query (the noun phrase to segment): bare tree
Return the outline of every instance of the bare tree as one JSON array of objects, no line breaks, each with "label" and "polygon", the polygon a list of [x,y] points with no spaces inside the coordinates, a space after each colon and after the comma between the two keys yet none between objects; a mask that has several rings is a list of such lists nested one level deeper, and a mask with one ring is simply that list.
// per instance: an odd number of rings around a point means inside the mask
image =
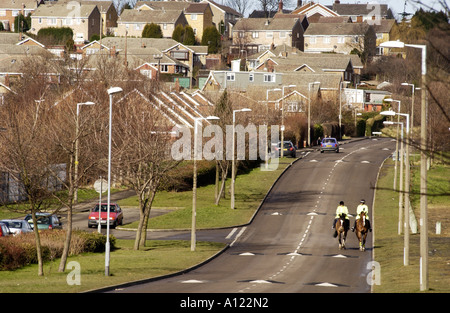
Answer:
[{"label": "bare tree", "polygon": [[113,140],[114,168],[123,175],[124,184],[134,190],[139,200],[139,210],[140,216],[138,229],[136,233],[134,248],[136,250],[145,245],[147,229],[152,203],[162,180],[168,172],[180,163],[172,159],[170,153],[170,133],[171,127],[168,122],[157,109],[153,107],[149,99],[152,95],[144,95],[136,89],[122,98],[114,109],[114,122]]}]

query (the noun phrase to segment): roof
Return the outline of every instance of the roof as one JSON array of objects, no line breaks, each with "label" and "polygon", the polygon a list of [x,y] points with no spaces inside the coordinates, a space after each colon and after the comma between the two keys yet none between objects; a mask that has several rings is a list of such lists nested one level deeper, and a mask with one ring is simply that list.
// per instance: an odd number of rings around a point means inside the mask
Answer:
[{"label": "roof", "polygon": [[35,11],[32,15],[32,18],[37,17],[53,17],[58,18],[56,17],[63,18],[71,17],[78,18],[87,18],[91,15],[94,10],[98,10],[97,5],[87,4],[81,4],[79,10],[74,10],[74,5],[70,5],[65,3],[57,3],[55,4],[50,4],[40,5]]},{"label": "roof", "polygon": [[365,23],[311,23],[308,28],[305,32],[304,36],[319,35],[363,35],[367,30],[368,25]]},{"label": "roof", "polygon": [[113,1],[109,0],[58,0],[58,3],[66,3],[66,5],[73,1],[79,2],[80,4],[91,5],[96,5],[100,12],[102,13],[106,13],[112,5],[115,8],[113,4]]},{"label": "roof", "polygon": [[[333,3],[333,11],[337,12],[340,15],[352,16],[353,15],[363,16],[373,14],[375,4],[365,3],[367,4],[339,4]],[[382,16],[386,16],[388,12],[388,4],[376,4],[377,8],[377,13]]]},{"label": "roof", "polygon": [[245,18],[238,21],[232,30],[241,30],[245,31],[260,30],[280,30],[291,31],[297,22],[300,22],[300,17],[298,18],[268,18],[270,19],[262,18]]},{"label": "roof", "polygon": [[207,3],[191,3],[185,10],[185,14],[204,14],[205,12],[208,8],[211,10],[209,4]]},{"label": "roof", "polygon": [[241,14],[232,8],[229,7],[218,3],[211,0],[204,0],[201,2],[207,2],[211,5],[216,7],[221,10],[226,12],[227,13],[241,17],[243,15]]},{"label": "roof", "polygon": [[35,9],[38,5],[38,3],[44,3],[43,0],[37,0],[39,1],[33,0],[0,0],[0,8],[5,9],[22,9],[22,4],[26,5],[25,6],[25,9]]},{"label": "roof", "polygon": [[374,29],[376,33],[389,33],[396,22],[396,20],[394,19],[382,19],[373,24]]},{"label": "roof", "polygon": [[138,1],[134,7],[135,10],[139,10],[140,7],[144,5],[151,9],[152,10],[175,10],[182,11],[188,7],[191,3],[192,2],[178,1]]},{"label": "roof", "polygon": [[143,10],[125,9],[122,13],[119,18],[118,23],[130,22],[139,23],[175,23],[183,12],[174,10],[159,11],[147,10]]}]

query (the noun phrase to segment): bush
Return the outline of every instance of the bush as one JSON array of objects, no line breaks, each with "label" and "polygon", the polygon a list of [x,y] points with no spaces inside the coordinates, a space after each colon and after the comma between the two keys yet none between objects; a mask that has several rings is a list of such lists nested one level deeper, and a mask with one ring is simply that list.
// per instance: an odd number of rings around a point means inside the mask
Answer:
[{"label": "bush", "polygon": [[[0,270],[13,270],[29,264],[37,264],[37,253],[34,233],[29,233],[16,236],[0,237]],[[75,255],[90,252],[104,252],[106,243],[106,236],[96,232],[90,233],[78,230],[72,232],[71,245],[69,255]],[[52,230],[50,231],[40,231],[40,237],[41,241],[42,257],[44,261],[54,260],[62,255],[66,231],[62,230]],[[110,235],[110,241],[111,249],[115,249],[115,238]]]}]

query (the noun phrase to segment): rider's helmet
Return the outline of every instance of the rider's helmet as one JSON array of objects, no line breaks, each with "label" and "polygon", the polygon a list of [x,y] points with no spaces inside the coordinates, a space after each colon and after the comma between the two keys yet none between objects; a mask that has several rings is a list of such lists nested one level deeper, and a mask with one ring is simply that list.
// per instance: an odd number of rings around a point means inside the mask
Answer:
[{"label": "rider's helmet", "polygon": [[363,199],[361,199],[360,203],[364,204],[365,202],[365,200]]},{"label": "rider's helmet", "polygon": [[339,205],[344,205],[344,201],[340,201]]}]

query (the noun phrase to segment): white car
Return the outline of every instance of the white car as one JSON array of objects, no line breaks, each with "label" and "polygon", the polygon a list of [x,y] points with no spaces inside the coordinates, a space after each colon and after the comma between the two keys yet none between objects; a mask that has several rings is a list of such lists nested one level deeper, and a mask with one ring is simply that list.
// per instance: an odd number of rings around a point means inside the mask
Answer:
[{"label": "white car", "polygon": [[7,219],[0,221],[8,225],[10,231],[14,236],[18,235],[22,233],[32,232],[33,230],[30,225],[26,220],[16,219]]}]

